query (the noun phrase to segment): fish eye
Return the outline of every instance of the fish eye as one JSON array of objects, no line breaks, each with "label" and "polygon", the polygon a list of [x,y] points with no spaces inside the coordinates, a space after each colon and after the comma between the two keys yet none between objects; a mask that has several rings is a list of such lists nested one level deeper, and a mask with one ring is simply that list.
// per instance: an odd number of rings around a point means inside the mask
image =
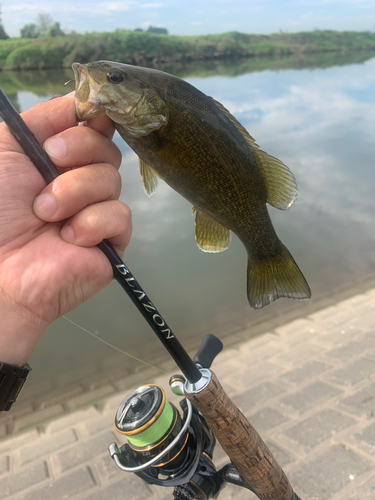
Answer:
[{"label": "fish eye", "polygon": [[116,84],[120,83],[125,80],[125,77],[123,73],[119,70],[114,69],[107,73],[107,79],[110,83],[114,83]]}]

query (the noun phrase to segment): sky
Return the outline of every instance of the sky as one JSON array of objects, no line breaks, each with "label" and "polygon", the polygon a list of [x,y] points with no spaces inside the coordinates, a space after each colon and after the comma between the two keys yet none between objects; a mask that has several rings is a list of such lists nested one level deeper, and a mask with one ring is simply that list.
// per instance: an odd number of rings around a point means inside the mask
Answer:
[{"label": "sky", "polygon": [[375,0],[369,0],[188,0],[132,1],[70,0],[0,0],[3,26],[10,37],[19,36],[19,29],[26,24],[35,22],[39,12],[49,14],[67,32],[74,30],[79,33],[97,31],[112,31],[119,28],[125,29],[146,28],[151,25],[166,28],[170,34],[183,35],[210,34],[236,30],[245,33],[275,33],[281,30],[291,32],[324,29],[366,31],[375,31]]}]

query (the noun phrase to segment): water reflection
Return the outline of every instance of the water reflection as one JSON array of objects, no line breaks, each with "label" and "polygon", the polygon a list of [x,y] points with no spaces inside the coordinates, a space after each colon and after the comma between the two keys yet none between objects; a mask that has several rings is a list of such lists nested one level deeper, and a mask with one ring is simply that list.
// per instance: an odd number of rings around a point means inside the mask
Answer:
[{"label": "water reflection", "polygon": [[[375,240],[374,225],[375,199],[373,195],[375,144],[375,59],[364,53],[355,53],[345,60],[344,56],[320,55],[313,66],[313,59],[286,59],[269,61],[267,70],[265,60],[236,62],[226,66],[221,63],[213,67],[177,68],[168,70],[184,77],[199,89],[223,103],[256,139],[261,148],[283,160],[293,171],[299,183],[299,199],[287,213],[271,209],[271,215],[278,234],[294,256],[309,282],[316,302],[321,296],[333,294],[336,289],[364,279],[375,271]],[[121,172],[123,179],[122,199],[132,208],[134,229],[132,241],[125,255],[125,261],[187,348],[194,348],[203,334],[209,331],[224,336],[273,316],[281,317],[288,311],[303,313],[305,304],[282,300],[259,312],[250,310],[246,298],[246,253],[235,237],[228,251],[217,255],[206,254],[197,249],[194,238],[194,226],[190,204],[162,183],[149,200],[143,192],[136,157],[120,138],[115,137],[123,153]],[[93,367],[105,376],[112,370],[128,373],[139,367],[139,363],[124,358],[61,319],[52,326],[30,361],[35,369],[29,385],[38,384],[47,371],[54,374],[49,383],[62,385],[70,378],[79,380],[78,369]],[[114,283],[99,295],[69,315],[73,320],[102,337],[137,356],[156,363],[168,358],[163,349],[120,288]],[[21,110],[52,95],[71,91],[60,85],[71,77],[70,73],[54,71],[40,73],[0,74],[0,82],[5,91],[13,89],[12,99]]]}]

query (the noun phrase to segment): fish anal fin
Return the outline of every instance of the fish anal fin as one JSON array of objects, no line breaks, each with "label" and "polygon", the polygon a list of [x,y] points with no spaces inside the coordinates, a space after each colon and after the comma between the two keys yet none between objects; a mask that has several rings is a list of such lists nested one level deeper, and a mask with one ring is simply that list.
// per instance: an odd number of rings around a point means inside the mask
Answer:
[{"label": "fish anal fin", "polygon": [[253,260],[249,258],[248,265],[247,293],[250,306],[254,309],[259,309],[280,298],[288,298],[296,300],[305,300],[311,298],[311,292],[306,280],[289,252],[283,244],[280,253],[273,258],[269,258],[264,260]]},{"label": "fish anal fin", "polygon": [[158,178],[156,173],[154,169],[146,162],[139,157],[139,165],[142,182],[145,193],[150,197],[155,191],[158,185]]},{"label": "fish anal fin", "polygon": [[267,195],[267,202],[276,208],[283,210],[288,209],[295,201],[298,193],[296,181],[292,173],[286,165],[279,160],[262,151],[247,131],[225,107],[215,99],[211,98],[214,103],[217,107],[230,121],[234,125],[245,140],[257,165],[261,172],[266,185]]},{"label": "fish anal fin", "polygon": [[205,252],[217,253],[226,250],[229,246],[231,239],[231,235],[230,230],[220,224],[196,208],[193,208],[193,213],[196,212],[195,221],[195,236],[198,247]]}]

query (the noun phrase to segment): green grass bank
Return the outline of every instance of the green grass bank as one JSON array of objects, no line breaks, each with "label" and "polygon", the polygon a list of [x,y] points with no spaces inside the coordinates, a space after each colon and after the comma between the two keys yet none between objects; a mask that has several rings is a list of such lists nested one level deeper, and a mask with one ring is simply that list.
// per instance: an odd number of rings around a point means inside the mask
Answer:
[{"label": "green grass bank", "polygon": [[256,35],[231,32],[218,35],[192,36],[157,35],[145,32],[137,32],[122,30],[111,32],[80,34],[74,34],[53,38],[28,39],[16,38],[0,41],[0,70],[17,70],[59,68],[70,67],[73,62],[77,61],[82,63],[102,59],[114,60],[126,63],[157,67],[174,63],[186,63],[192,61],[206,61],[229,58],[277,57],[295,55],[303,55],[332,52],[341,53],[375,50],[375,32],[339,32],[330,30],[294,33],[281,33],[270,35]]}]

